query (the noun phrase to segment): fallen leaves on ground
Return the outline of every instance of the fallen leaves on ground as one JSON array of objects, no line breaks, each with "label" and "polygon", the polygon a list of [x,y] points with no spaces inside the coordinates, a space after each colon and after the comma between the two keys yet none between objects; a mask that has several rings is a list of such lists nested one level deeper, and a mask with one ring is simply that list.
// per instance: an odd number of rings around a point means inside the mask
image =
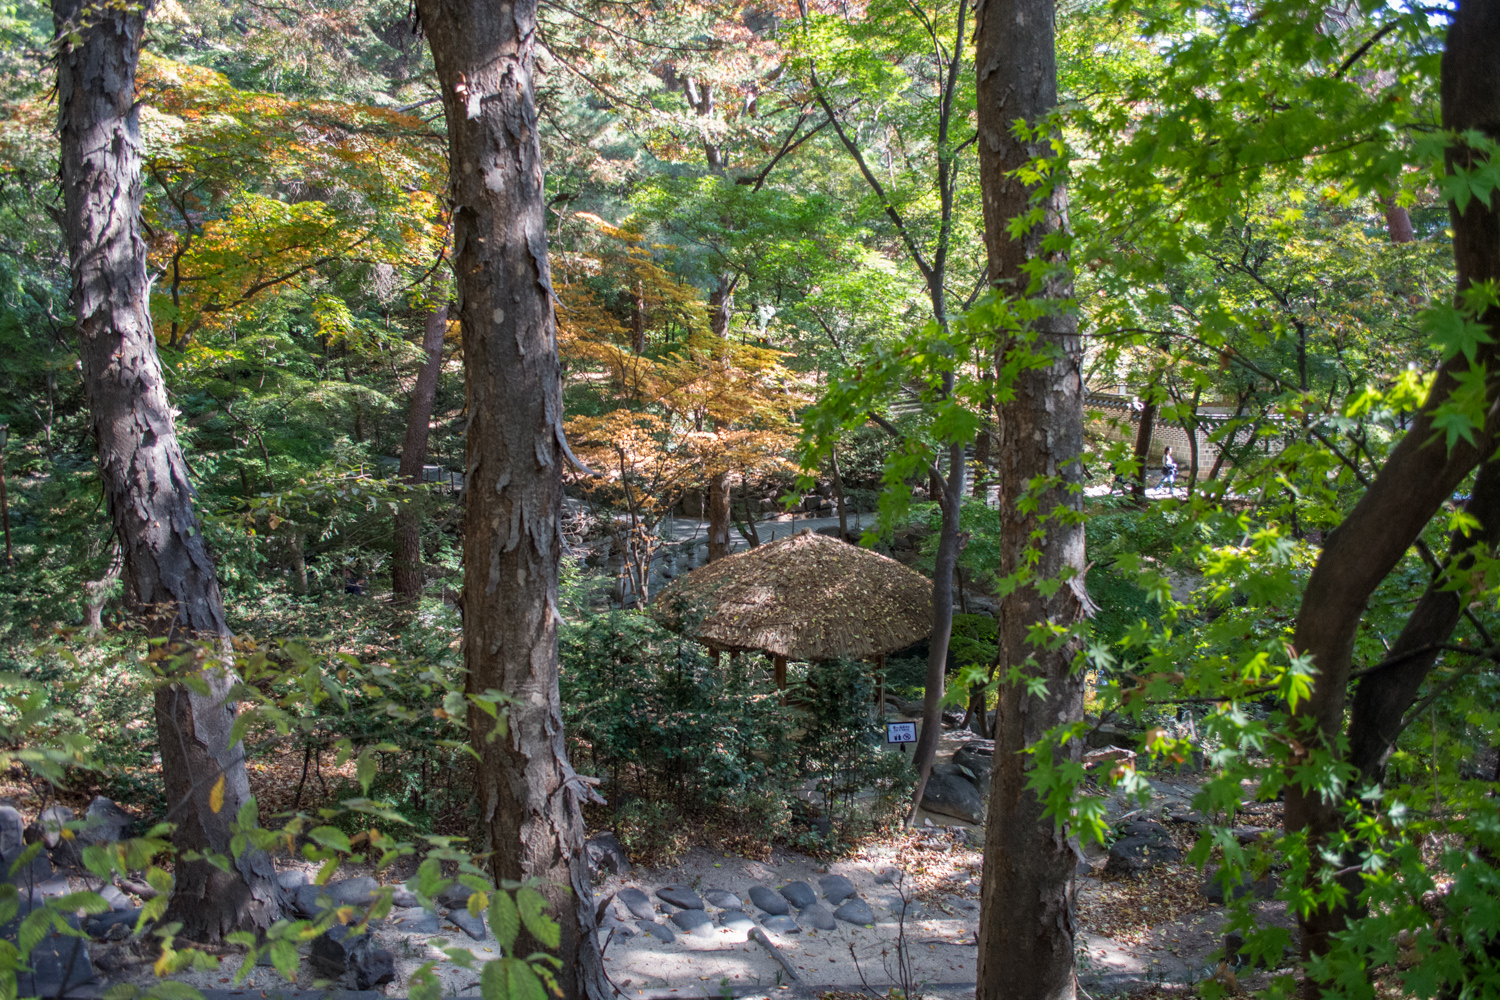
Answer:
[{"label": "fallen leaves on ground", "polygon": [[[1195,866],[1183,860],[1160,864],[1143,874],[1134,876],[1101,875],[1095,885],[1081,885],[1077,897],[1077,913],[1082,928],[1127,944],[1142,944],[1152,928],[1214,907],[1200,891],[1205,875]],[[1186,826],[1169,827],[1174,844],[1185,857],[1196,835]]]}]

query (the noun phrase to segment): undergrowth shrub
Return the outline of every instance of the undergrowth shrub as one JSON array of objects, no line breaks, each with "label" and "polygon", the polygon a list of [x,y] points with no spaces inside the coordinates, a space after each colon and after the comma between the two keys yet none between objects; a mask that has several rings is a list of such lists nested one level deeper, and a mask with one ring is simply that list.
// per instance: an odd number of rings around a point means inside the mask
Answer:
[{"label": "undergrowth shrub", "polygon": [[831,822],[818,825],[848,837],[888,818],[907,784],[905,757],[880,752],[879,729],[870,717],[873,682],[868,664],[828,663],[793,672],[786,705],[770,680],[770,665],[760,655],[710,655],[699,643],[668,631],[645,614],[621,611],[591,617],[562,630],[562,702],[573,763],[603,779],[603,792],[615,809],[609,821],[628,848],[656,858],[672,857],[685,847],[684,824],[708,826],[744,852],[761,853],[770,842],[789,835],[795,816],[825,815]]},{"label": "undergrowth shrub", "polygon": [[876,687],[869,663],[847,660],[810,664],[803,680],[792,692],[803,711],[803,726],[795,737],[799,774],[810,780],[825,814],[836,824],[836,830],[848,839],[891,821],[912,789],[914,776],[907,756],[883,751],[882,726],[872,719],[871,706]]}]

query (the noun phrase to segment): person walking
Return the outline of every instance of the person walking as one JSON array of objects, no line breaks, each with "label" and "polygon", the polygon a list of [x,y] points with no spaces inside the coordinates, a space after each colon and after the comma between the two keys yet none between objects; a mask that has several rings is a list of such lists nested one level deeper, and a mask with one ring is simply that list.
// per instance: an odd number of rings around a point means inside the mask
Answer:
[{"label": "person walking", "polygon": [[1175,482],[1178,470],[1178,466],[1174,458],[1171,446],[1167,446],[1164,450],[1162,472],[1161,488],[1171,491],[1175,488]]}]

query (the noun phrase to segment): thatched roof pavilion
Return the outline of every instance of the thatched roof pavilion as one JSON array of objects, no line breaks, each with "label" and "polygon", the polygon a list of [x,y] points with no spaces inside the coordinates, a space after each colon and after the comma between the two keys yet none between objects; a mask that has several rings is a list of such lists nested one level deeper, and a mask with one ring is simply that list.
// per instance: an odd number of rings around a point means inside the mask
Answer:
[{"label": "thatched roof pavilion", "polygon": [[671,627],[686,631],[710,646],[732,651],[764,651],[778,660],[815,661],[840,658],[878,658],[928,637],[932,630],[932,584],[926,577],[892,559],[834,538],[806,531],[740,552],[696,569],[661,591],[653,607],[658,617]]}]

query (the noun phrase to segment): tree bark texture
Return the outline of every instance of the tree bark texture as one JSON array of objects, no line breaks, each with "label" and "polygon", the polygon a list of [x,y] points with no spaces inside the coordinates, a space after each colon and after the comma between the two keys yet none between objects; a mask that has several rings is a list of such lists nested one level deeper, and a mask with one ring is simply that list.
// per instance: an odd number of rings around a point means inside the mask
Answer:
[{"label": "tree bark texture", "polygon": [[[563,462],[569,457],[562,429],[561,381],[547,250],[543,172],[533,88],[537,0],[418,0],[417,9],[432,50],[448,127],[457,307],[463,335],[468,409],[464,559],[464,651],[470,692],[497,689],[509,696],[507,732],[497,736],[487,715],[471,708],[475,748],[480,756],[476,790],[483,841],[497,879],[540,878],[562,930],[559,982],[567,998],[610,996],[598,944],[581,806],[590,793],[568,763],[558,693],[557,600]],[[540,950],[524,931],[515,954]]]},{"label": "tree bark texture", "polygon": [[830,460],[831,484],[835,497],[837,514],[839,521],[840,540],[849,541],[846,501],[843,482],[837,455],[837,445],[830,447]]},{"label": "tree bark texture", "polygon": [[1382,210],[1387,224],[1388,234],[1393,244],[1403,244],[1413,242],[1415,238],[1414,228],[1407,210],[1396,201],[1394,195],[1381,197]]},{"label": "tree bark texture", "polygon": [[[1015,382],[1013,397],[999,406],[995,459],[1003,496],[1001,576],[1017,573],[1028,549],[1040,546],[1036,580],[1068,578],[1050,597],[1033,584],[1024,584],[1002,599],[999,619],[1000,669],[1046,680],[1045,694],[1029,695],[1025,683],[1001,683],[995,720],[995,756],[987,820],[976,1000],[1071,1000],[1076,994],[1073,878],[1077,857],[1066,830],[1043,812],[1043,804],[1027,786],[1027,750],[1050,728],[1083,716],[1083,676],[1075,667],[1081,640],[1048,651],[1030,646],[1027,633],[1039,621],[1069,628],[1084,619],[1091,608],[1084,587],[1085,555],[1083,526],[1075,515],[1041,523],[1042,514],[1079,511],[1082,481],[1083,425],[1082,344],[1073,315],[1053,315],[1036,321],[1034,350],[1049,352],[1054,362],[1045,368],[1024,369]],[[1025,263],[1043,257],[1042,239],[1066,226],[1066,193],[1058,187],[1046,195],[1044,221],[1017,240],[1008,235],[1008,221],[1028,211],[1036,193],[1010,174],[1029,160],[1049,153],[1048,138],[1026,143],[1014,137],[1009,124],[1018,118],[1035,125],[1057,106],[1054,0],[988,0],[976,13],[976,50],[980,172],[990,281],[1002,292],[1020,295],[1028,292]],[[1021,512],[1017,500],[1037,476],[1049,478],[1036,515]],[[1056,300],[1071,296],[1071,280],[1056,276],[1038,292]]]},{"label": "tree bark texture", "polygon": [[[439,306],[430,310],[426,315],[423,344],[425,357],[411,395],[408,419],[400,457],[399,475],[407,484],[420,485],[428,448],[429,430],[441,368],[444,337],[447,325],[447,307]],[[424,583],[420,535],[423,505],[413,500],[403,504],[394,517],[394,546],[392,570],[393,595],[397,603],[411,603],[420,598]]]},{"label": "tree bark texture", "polygon": [[[925,677],[921,731],[914,749],[913,764],[918,773],[908,823],[914,823],[933,767],[941,735],[946,670],[953,620],[953,583],[960,550],[960,509],[965,489],[965,467],[962,444],[956,443],[949,446],[949,469],[946,478],[933,471],[931,475],[933,484],[940,490],[934,496],[942,506],[941,526],[935,557],[932,598],[933,628],[929,641],[929,659]],[[952,392],[951,382],[946,390]]]},{"label": "tree bark texture", "polygon": [[[58,100],[64,233],[70,252],[71,300],[92,430],[97,443],[105,501],[121,549],[127,606],[143,620],[151,636],[173,640],[205,639],[219,646],[228,635],[215,568],[196,516],[186,462],[178,441],[148,309],[147,249],[141,234],[141,147],[134,83],[148,5],[113,8],[71,0],[56,0],[52,9],[58,37]],[[203,671],[211,692],[202,697],[179,685],[161,685],[155,694],[155,714],[176,849],[229,852],[230,824],[250,794],[242,746],[229,740],[234,714],[224,698],[233,678],[200,658],[185,669]],[[227,873],[205,861],[179,861],[167,921],[182,921],[184,936],[209,942],[236,928],[270,925],[280,914],[284,899],[267,856],[247,851]],[[221,773],[226,783],[222,810],[210,809],[210,791]]]},{"label": "tree bark texture", "polygon": [[1145,502],[1147,466],[1158,406],[1153,387],[1148,388],[1140,415],[1133,447],[1133,457],[1137,465],[1135,480],[1132,486],[1132,495],[1140,504]]},{"label": "tree bark texture", "polygon": [[[709,479],[707,507],[708,527],[708,561],[711,562],[731,554],[730,532],[732,518],[729,473],[727,468],[711,472]],[[731,315],[733,291],[730,279],[726,276],[720,276],[709,298],[709,309],[711,328],[716,343],[726,336]],[[727,425],[714,421],[715,431],[721,434],[728,430]],[[705,88],[705,92],[711,105],[711,91]],[[711,155],[710,162],[715,162]]]},{"label": "tree bark texture", "polygon": [[708,547],[707,560],[711,562],[731,554],[730,530],[731,524],[731,501],[728,470],[710,474],[707,506],[708,526]]},{"label": "tree bark texture", "polygon": [[[1298,706],[1294,720],[1307,747],[1334,748],[1342,726],[1354,643],[1368,599],[1467,475],[1495,448],[1496,400],[1500,395],[1500,379],[1491,374],[1486,392],[1491,405],[1475,445],[1461,439],[1450,450],[1442,433],[1433,433],[1433,413],[1453,392],[1470,363],[1461,353],[1439,367],[1432,389],[1405,437],[1393,449],[1377,477],[1339,527],[1330,533],[1305,591],[1292,642],[1297,653],[1310,656],[1318,672],[1310,697]],[[1476,2],[1460,3],[1449,31],[1441,69],[1442,123],[1448,131],[1480,130],[1500,140],[1500,75],[1494,72],[1494,53],[1500,49],[1500,4]],[[1475,282],[1500,279],[1500,198],[1487,205],[1475,198],[1462,212],[1449,205],[1459,294]],[[1338,828],[1345,789],[1304,790],[1293,781],[1286,792],[1285,826],[1289,831],[1306,831],[1315,842]],[[1345,924],[1345,911],[1322,910],[1301,920],[1303,957],[1327,952],[1331,935]],[[1462,144],[1448,151],[1449,170],[1475,165],[1482,155]],[[1495,373],[1499,351],[1494,343],[1479,345],[1475,361]],[[1480,319],[1493,331],[1500,331],[1500,309],[1492,309]]]},{"label": "tree bark texture", "polygon": [[995,403],[992,389],[994,378],[993,372],[987,366],[982,375],[982,380],[986,383],[987,389],[981,405],[981,423],[974,447],[975,474],[973,478],[972,489],[974,496],[986,500],[990,476],[992,441],[994,434],[994,415]]},{"label": "tree bark texture", "polygon": [[1389,665],[1359,679],[1352,703],[1349,722],[1349,762],[1355,768],[1361,785],[1382,783],[1386,764],[1400,734],[1403,721],[1440,654],[1436,646],[1447,643],[1467,607],[1467,588],[1453,587],[1453,578],[1472,568],[1476,551],[1489,556],[1500,541],[1500,461],[1490,460],[1481,465],[1466,511],[1477,519],[1480,527],[1472,536],[1456,530],[1450,538],[1448,559],[1416,604],[1385,658]]}]

